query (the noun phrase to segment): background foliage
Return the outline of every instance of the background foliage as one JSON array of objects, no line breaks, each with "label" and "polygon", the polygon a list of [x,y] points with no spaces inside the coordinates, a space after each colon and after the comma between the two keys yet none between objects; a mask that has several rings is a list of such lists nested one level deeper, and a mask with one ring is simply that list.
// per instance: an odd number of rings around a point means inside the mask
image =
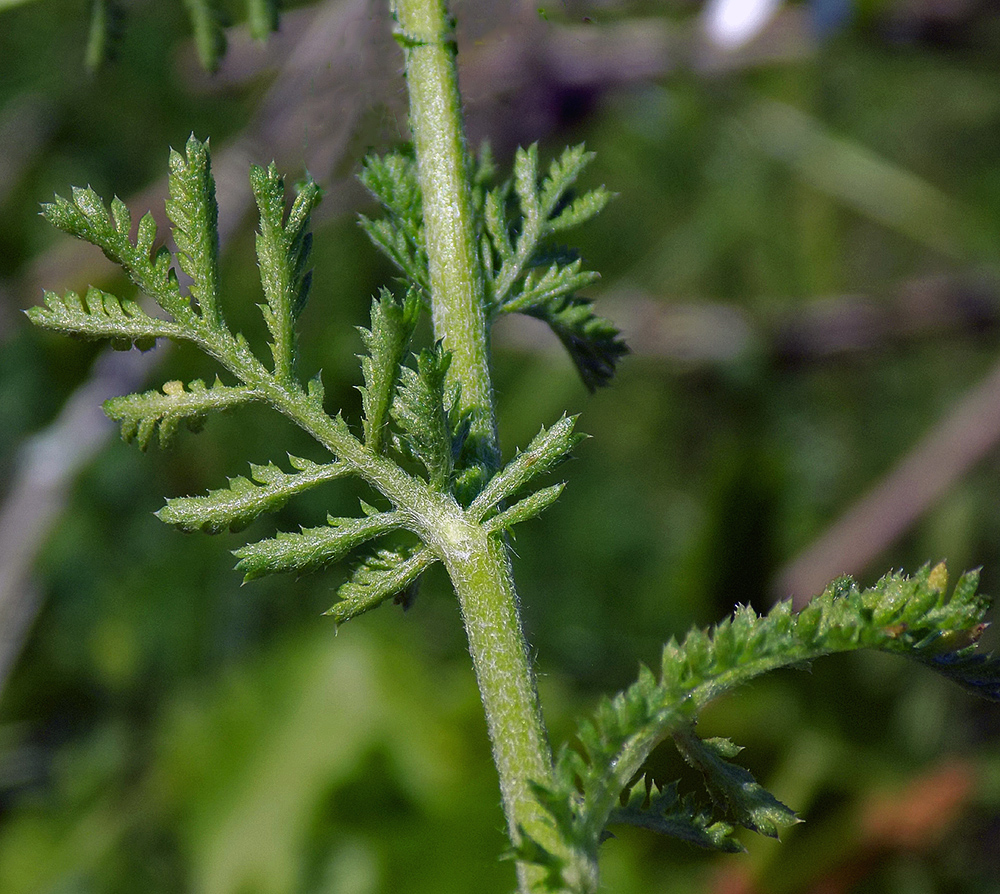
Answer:
[{"label": "background foliage", "polygon": [[[582,139],[598,154],[583,186],[604,183],[620,195],[580,236],[586,268],[600,270],[599,309],[623,326],[634,350],[612,388],[591,396],[543,326],[497,324],[496,375],[507,452],[567,409],[588,434],[557,507],[519,532],[517,570],[551,728],[558,741],[579,707],[628,682],[670,635],[717,620],[741,602],[762,610],[810,576],[798,558],[925,438],[947,430],[962,402],[978,396],[952,447],[916,469],[916,482],[953,472],[938,496],[881,497],[887,520],[862,539],[875,555],[841,547],[829,576],[848,569],[870,584],[887,569],[947,558],[953,571],[983,565],[983,591],[999,593],[1000,543],[995,384],[1000,314],[1000,19],[988,2],[787,5],[754,44],[726,56],[704,42],[696,3],[532,5],[459,3],[462,71],[474,141],[488,137],[505,167],[516,144],[539,140],[543,160]],[[303,357],[325,371],[330,405],[359,408],[358,326],[388,270],[355,222],[365,198],[352,179],[364,151],[393,145],[405,131],[396,56],[380,4],[343,0],[286,10],[282,31],[264,49],[232,31],[232,53],[212,80],[199,70],[180,3],[134,3],[113,65],[84,77],[85,7],[79,0],[37,0],[0,12],[0,453],[6,485],[0,536],[1,597],[29,604],[34,623],[22,641],[9,613],[0,626],[8,671],[0,699],[0,890],[7,892],[484,892],[511,888],[495,778],[455,602],[435,573],[409,612],[384,610],[336,632],[323,618],[339,573],[240,584],[230,552],[242,538],[185,536],[155,520],[163,496],[206,492],[242,463],[273,460],[271,417],[247,409],[145,455],[111,437],[67,482],[65,501],[50,527],[32,522],[63,452],[94,420],[48,428],[81,380],[100,366],[96,348],[32,330],[18,313],[48,288],[122,287],[96,251],[82,251],[37,218],[38,203],[79,184],[162,214],[165,147],[211,135],[218,174],[232,157],[232,186],[220,186],[226,315],[240,329],[258,328],[254,231],[246,167],[272,159],[293,179],[307,166],[328,193],[316,216],[314,293],[304,319]],[[757,777],[807,818],[780,845],[748,839],[749,856],[712,856],[627,830],[604,848],[608,891],[1000,891],[998,714],[929,674],[876,655],[821,661],[811,673],[775,677],[714,706],[707,720],[744,744]],[[358,494],[342,486],[289,504],[277,522],[284,531],[350,510]],[[179,348],[157,356],[157,380],[209,375],[201,356]],[[311,447],[290,426],[280,443],[309,458]],[[663,781],[685,772],[662,757]],[[35,483],[35,500],[18,501],[23,483]]]}]

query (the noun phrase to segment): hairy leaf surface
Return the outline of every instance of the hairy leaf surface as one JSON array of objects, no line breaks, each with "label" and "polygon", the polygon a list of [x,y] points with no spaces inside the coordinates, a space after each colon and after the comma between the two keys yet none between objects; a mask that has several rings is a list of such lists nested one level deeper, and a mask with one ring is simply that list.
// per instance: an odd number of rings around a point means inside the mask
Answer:
[{"label": "hairy leaf surface", "polygon": [[279,510],[291,496],[309,490],[318,484],[345,476],[351,472],[350,468],[341,463],[318,464],[305,459],[289,456],[289,460],[297,472],[288,474],[274,464],[260,465],[251,464],[251,477],[236,476],[229,481],[228,487],[211,491],[205,496],[188,496],[169,499],[164,507],[156,513],[160,520],[189,532],[200,531],[212,534],[228,530],[235,532],[241,530],[262,513]]},{"label": "hairy leaf surface", "polygon": [[691,728],[679,730],[673,734],[674,743],[686,761],[701,772],[715,804],[740,825],[769,837],[778,838],[780,829],[794,824],[799,821],[793,812],[759,784],[748,770],[727,760],[736,756],[742,749],[727,739],[721,738],[700,739]]},{"label": "hairy leaf surface", "polygon": [[[589,220],[605,206],[611,195],[601,187],[574,199],[568,199],[569,191],[592,157],[581,145],[567,149],[551,166],[546,177],[539,177],[537,145],[517,151],[513,182],[495,188],[486,195],[483,205],[484,229],[489,238],[483,256],[492,313],[524,313],[545,321],[568,351],[586,387],[592,391],[611,382],[618,361],[629,351],[615,326],[594,313],[591,302],[577,297],[576,292],[597,281],[598,273],[584,269],[580,258],[565,248],[554,252],[544,244],[550,236]],[[514,218],[508,214],[512,191],[518,203]]]},{"label": "hairy leaf surface", "polygon": [[248,581],[272,573],[293,571],[300,572],[316,570],[337,561],[361,544],[402,526],[405,520],[402,512],[393,511],[360,518],[329,518],[326,525],[302,530],[296,533],[282,532],[275,537],[252,543],[233,552],[239,560],[236,568],[244,573],[244,580]]},{"label": "hairy leaf surface", "polygon": [[[525,149],[519,149],[515,157],[513,189],[518,201],[520,220],[512,224],[507,224],[505,210],[510,187],[504,184],[487,197],[485,211],[487,228],[501,262],[492,283],[490,299],[497,310],[502,311],[508,303],[515,300],[523,287],[514,288],[527,269],[533,265],[545,239],[554,233],[584,222],[599,212],[611,197],[603,187],[593,190],[564,210],[559,205],[593,156],[581,145],[569,148],[551,166],[547,176],[540,181],[539,176],[537,143]],[[509,238],[511,229],[517,231],[516,241]]]},{"label": "hairy leaf surface", "polygon": [[311,285],[311,271],[307,270],[313,237],[308,230],[311,213],[322,197],[319,188],[310,178],[300,189],[285,220],[285,183],[272,162],[267,168],[251,166],[250,180],[260,217],[260,225],[256,245],[261,281],[266,300],[261,309],[271,337],[271,346],[275,375],[279,381],[288,382],[292,380],[294,370],[296,322],[306,304]]},{"label": "hairy leaf surface", "polygon": [[135,301],[120,298],[91,286],[84,297],[71,290],[62,296],[47,290],[44,294],[45,307],[32,307],[25,312],[34,324],[80,338],[108,339],[116,350],[127,350],[134,346],[145,351],[153,347],[157,338],[164,337],[184,338],[187,334],[185,329],[174,323],[154,318],[145,313]]},{"label": "hairy leaf surface", "polygon": [[402,367],[400,383],[391,412],[399,430],[398,442],[403,451],[419,461],[426,469],[429,482],[434,489],[443,491],[448,489],[454,465],[454,447],[449,422],[449,411],[445,401],[445,380],[451,356],[438,345],[434,349],[423,349],[417,357],[417,369]]},{"label": "hairy leaf surface", "polygon": [[382,289],[378,298],[373,300],[371,311],[371,329],[358,328],[367,353],[361,357],[364,385],[358,387],[362,395],[365,444],[377,453],[383,452],[384,434],[400,373],[401,365],[420,312],[420,303],[416,291],[410,290],[401,303],[388,290]]},{"label": "hairy leaf surface", "polygon": [[168,165],[170,197],[166,203],[166,212],[173,225],[173,237],[178,249],[177,259],[181,268],[191,277],[190,295],[194,300],[204,323],[211,329],[218,330],[223,326],[218,300],[218,213],[208,143],[199,141],[192,134],[187,141],[184,154],[171,149]]},{"label": "hairy leaf surface", "polygon": [[485,517],[489,511],[515,495],[533,479],[550,471],[568,458],[574,446],[587,436],[574,433],[577,416],[564,416],[547,429],[542,428],[524,451],[519,451],[490,481],[469,507],[469,511],[477,520]]},{"label": "hairy leaf surface", "polygon": [[538,516],[558,499],[565,487],[565,482],[560,483],[543,488],[518,501],[489,519],[484,523],[484,527],[491,532],[507,531],[515,525]]},{"label": "hairy leaf surface", "polygon": [[558,297],[550,302],[538,304],[525,308],[523,312],[543,320],[548,324],[570,355],[584,383],[590,391],[609,384],[614,375],[618,362],[630,351],[614,324],[594,312],[592,302],[571,295]]},{"label": "hairy leaf surface", "polygon": [[839,578],[797,615],[785,601],[762,617],[745,607],[710,631],[692,630],[680,645],[672,640],[664,647],[660,677],[643,667],[636,683],[614,697],[602,699],[592,718],[581,722],[576,736],[582,751],[564,746],[558,756],[554,785],[540,788],[540,796],[561,831],[580,848],[595,854],[607,823],[615,817],[635,823],[635,812],[620,813],[620,795],[627,791],[654,747],[667,736],[673,736],[682,751],[703,772],[724,818],[771,835],[794,818],[790,810],[758,786],[748,772],[728,762],[738,749],[726,740],[699,740],[690,732],[700,710],[711,700],[761,674],[780,667],[801,667],[821,656],[864,648],[899,654],[935,668],[981,696],[1000,700],[1000,659],[975,652],[988,602],[977,594],[977,573],[965,574],[949,595],[944,564],[909,577],[889,574],[874,587],[862,591],[850,578]]},{"label": "hairy leaf surface", "polygon": [[409,549],[381,549],[364,559],[353,571],[350,577],[338,590],[339,601],[326,612],[339,625],[392,599],[402,600],[406,606],[412,598],[408,593],[415,585],[425,570],[438,560],[428,547],[419,545]]},{"label": "hairy leaf surface", "polygon": [[135,440],[142,451],[147,448],[154,434],[158,429],[160,445],[167,446],[183,420],[191,431],[200,431],[208,412],[226,410],[261,398],[253,389],[241,386],[226,386],[217,380],[212,386],[206,386],[202,380],[193,380],[186,388],[181,381],[166,382],[161,389],[113,398],[104,403],[105,413],[112,419],[121,423],[122,438],[129,442]]},{"label": "hairy leaf surface", "polygon": [[389,214],[389,218],[375,221],[361,215],[360,224],[374,244],[403,272],[411,284],[418,287],[427,297],[430,292],[428,265],[423,228],[422,203],[415,158],[409,153],[396,152],[383,156],[368,156],[359,179]]},{"label": "hairy leaf surface", "polygon": [[614,808],[609,817],[609,825],[626,824],[640,827],[702,847],[732,853],[744,852],[745,848],[734,835],[735,827],[729,823],[714,818],[710,810],[699,804],[691,794],[680,796],[676,781],[661,788],[644,777],[630,788],[625,804]]},{"label": "hairy leaf surface", "polygon": [[157,228],[152,215],[148,213],[140,220],[135,243],[130,240],[132,220],[126,205],[116,197],[112,202],[110,212],[96,192],[88,188],[73,188],[71,200],[57,195],[51,203],[42,206],[42,214],[53,226],[100,248],[110,260],[122,267],[131,280],[144,292],[149,295],[181,325],[192,325],[197,321],[188,299],[182,296],[176,277],[171,269],[172,257],[164,246],[153,252],[153,246],[156,240]]}]

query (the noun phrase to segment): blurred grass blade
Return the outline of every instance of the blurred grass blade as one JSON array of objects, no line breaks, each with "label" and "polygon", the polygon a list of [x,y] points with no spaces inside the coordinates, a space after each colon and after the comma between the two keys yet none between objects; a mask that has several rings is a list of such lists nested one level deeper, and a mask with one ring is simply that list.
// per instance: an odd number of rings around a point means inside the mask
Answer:
[{"label": "blurred grass blade", "polygon": [[965,254],[959,235],[965,211],[960,204],[920,177],[880,156],[859,143],[830,133],[820,121],[791,106],[775,102],[761,101],[751,108],[744,120],[763,151],[788,165],[815,188],[837,199],[868,217],[952,258],[963,258]]}]

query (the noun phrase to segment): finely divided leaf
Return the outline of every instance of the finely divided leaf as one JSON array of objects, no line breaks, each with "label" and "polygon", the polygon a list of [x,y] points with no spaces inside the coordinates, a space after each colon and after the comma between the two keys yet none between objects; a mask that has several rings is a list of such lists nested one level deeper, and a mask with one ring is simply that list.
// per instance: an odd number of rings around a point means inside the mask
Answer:
[{"label": "finely divided leaf", "polygon": [[367,558],[353,570],[351,576],[338,590],[339,601],[326,612],[338,625],[376,607],[386,601],[408,593],[426,569],[437,560],[429,548],[421,545],[408,549],[382,549]]},{"label": "finely divided leaf", "polygon": [[537,142],[526,149],[519,147],[515,155],[514,168],[514,188],[519,200],[521,211],[525,220],[524,233],[532,233],[540,236],[544,222],[544,212],[539,194],[538,149]]},{"label": "finely divided leaf", "polygon": [[493,314],[521,312],[546,321],[569,352],[586,386],[592,391],[610,382],[618,362],[628,350],[616,327],[593,312],[591,302],[577,297],[576,292],[598,280],[598,273],[583,269],[581,260],[570,251],[547,252],[542,243],[550,236],[590,219],[605,206],[611,195],[602,187],[570,201],[567,194],[592,156],[581,145],[569,148],[551,166],[547,176],[539,182],[537,145],[517,151],[514,168],[513,192],[517,199],[519,219],[508,221],[511,183],[490,191],[484,200],[483,215],[490,246],[483,251],[490,303]]},{"label": "finely divided leaf", "polygon": [[236,568],[244,572],[244,580],[248,581],[271,573],[292,571],[301,572],[315,570],[338,561],[354,548],[369,540],[401,527],[404,523],[403,512],[391,511],[361,518],[328,518],[327,525],[303,530],[297,533],[280,532],[276,537],[263,540],[233,551],[239,560]]},{"label": "finely divided leaf", "polygon": [[425,295],[429,295],[430,289],[426,257],[415,250],[411,241],[405,233],[388,220],[382,219],[372,220],[359,214],[359,224],[366,233],[373,244],[395,264],[405,276],[409,284],[419,287]]},{"label": "finely divided leaf", "polygon": [[978,593],[978,571],[961,575],[949,600],[947,593],[948,575],[943,562],[929,571],[926,587],[920,596],[929,632],[905,620],[905,615],[914,610],[906,607],[905,578],[894,577],[886,580],[888,598],[885,608],[872,607],[875,622],[882,624],[891,635],[881,647],[882,651],[896,652],[924,664],[973,693],[1000,702],[1000,657],[978,652],[978,641],[988,625],[983,619],[990,605],[989,600]]},{"label": "finely divided leaf", "polygon": [[551,306],[559,299],[595,282],[601,277],[595,272],[581,269],[582,261],[578,257],[564,266],[555,263],[539,276],[535,269],[529,270],[524,279],[519,294],[504,305],[503,312],[530,312],[532,308]]},{"label": "finely divided leaf", "polygon": [[133,346],[145,351],[153,347],[157,338],[164,337],[184,338],[187,334],[186,330],[174,323],[150,317],[133,301],[119,298],[92,286],[83,298],[72,290],[61,296],[49,291],[44,292],[45,307],[33,307],[26,312],[32,323],[48,329],[87,339],[109,339],[116,350],[127,350]]},{"label": "finely divided leaf", "polygon": [[471,195],[473,208],[477,217],[481,218],[485,201],[490,185],[494,180],[498,169],[492,154],[492,148],[487,140],[481,144],[478,155],[473,159],[471,182]]},{"label": "finely divided leaf", "polygon": [[548,233],[553,234],[585,223],[601,212],[613,195],[602,187],[598,188],[573,199],[567,204],[555,213],[548,223]]},{"label": "finely divided leaf", "polygon": [[160,446],[166,446],[183,420],[192,431],[199,431],[208,412],[229,409],[261,398],[253,389],[240,386],[226,386],[217,381],[209,388],[200,380],[193,380],[186,389],[181,381],[172,381],[164,384],[161,392],[156,390],[113,398],[105,402],[104,409],[110,418],[121,423],[122,438],[128,442],[135,440],[144,451],[158,428]]},{"label": "finely divided leaf", "polygon": [[158,233],[153,217],[148,213],[139,221],[135,243],[130,238],[132,218],[126,205],[115,196],[109,209],[91,188],[74,188],[71,200],[58,196],[43,208],[43,214],[54,226],[101,248],[107,257],[121,266],[136,285],[155,300],[184,329],[184,336],[203,343],[215,341],[224,331],[218,300],[218,214],[208,146],[191,135],[184,154],[171,150],[169,162],[170,197],[166,204],[167,213],[173,224],[173,236],[178,248],[177,263],[192,279],[190,298],[182,295],[174,272],[171,268],[172,258],[167,248],[152,249]]},{"label": "finely divided leaf", "polygon": [[628,793],[625,805],[613,809],[608,820],[610,825],[625,824],[641,827],[705,848],[732,853],[744,852],[745,848],[734,835],[734,827],[724,821],[715,819],[710,812],[697,804],[691,795],[680,797],[676,781],[660,789],[645,777],[637,781]]},{"label": "finely divided leaf", "polygon": [[214,534],[226,530],[239,531],[263,513],[280,509],[291,496],[308,490],[320,483],[342,477],[350,473],[350,468],[340,463],[318,464],[305,459],[289,456],[289,460],[297,472],[287,473],[271,462],[266,466],[251,464],[251,479],[241,476],[230,479],[228,487],[211,491],[207,495],[171,498],[157,514],[161,521],[175,525],[188,532],[199,531]]},{"label": "finely divided leaf", "polygon": [[538,490],[495,515],[484,523],[484,527],[491,532],[507,531],[516,524],[533,518],[539,515],[557,500],[565,487],[565,483],[560,483]]},{"label": "finely divided leaf", "polygon": [[373,221],[364,216],[360,216],[360,224],[374,244],[394,262],[410,281],[427,295],[430,291],[428,265],[423,231],[422,204],[415,160],[411,154],[397,152],[381,157],[372,155],[366,158],[360,181],[383,206],[389,215],[389,219]]},{"label": "finely divided leaf", "polygon": [[892,573],[874,587],[862,591],[850,578],[839,578],[797,615],[787,603],[779,603],[764,617],[745,607],[710,631],[694,630],[679,644],[671,640],[664,648],[660,678],[643,667],[636,683],[614,697],[602,699],[592,719],[581,722],[577,736],[582,752],[564,746],[558,755],[553,782],[542,798],[553,818],[580,848],[595,854],[605,827],[653,748],[667,736],[673,736],[683,752],[704,771],[712,791],[739,822],[770,835],[793,817],[789,809],[761,789],[746,771],[727,762],[737,749],[725,740],[700,741],[690,732],[700,710],[716,697],[768,671],[783,667],[801,667],[821,656],[864,648],[896,653],[928,665],[983,696],[1000,700],[1000,658],[975,653],[987,602],[976,593],[977,574],[964,575],[949,596],[944,564],[909,577]]},{"label": "finely divided leaf", "polygon": [[172,258],[165,246],[152,253],[157,228],[151,214],[145,214],[139,223],[135,244],[130,241],[131,217],[124,203],[115,197],[110,212],[98,195],[89,187],[72,189],[72,200],[56,195],[54,202],[43,205],[42,214],[48,222],[67,233],[99,247],[110,260],[122,267],[131,280],[143,291],[151,297],[180,324],[190,326],[198,322],[187,298],[183,297],[171,267]]},{"label": "finely divided leaf", "polygon": [[555,233],[584,222],[599,212],[611,197],[601,186],[563,208],[562,202],[579,175],[593,157],[582,145],[566,149],[562,156],[551,165],[548,175],[539,183],[537,144],[525,149],[519,149],[515,157],[513,188],[519,203],[520,223],[513,228],[518,231],[516,241],[512,244],[504,210],[510,186],[502,186],[487,195],[485,206],[486,225],[500,262],[490,290],[491,301],[498,312],[503,312],[510,301],[516,300],[523,288],[517,285],[527,269],[535,265],[544,239]]},{"label": "finely divided leaf", "polygon": [[199,141],[192,134],[187,141],[184,154],[171,150],[168,164],[170,197],[166,203],[166,212],[173,225],[173,237],[178,249],[177,259],[181,268],[191,277],[190,295],[194,300],[203,322],[212,330],[220,330],[223,324],[218,303],[218,252],[219,248],[218,213],[208,143]]},{"label": "finely divided leaf", "polygon": [[780,829],[800,822],[794,813],[760,785],[748,770],[729,761],[742,749],[725,738],[700,739],[690,727],[673,733],[674,743],[686,761],[701,772],[713,801],[740,825],[769,837],[778,838]]},{"label": "finely divided leaf", "polygon": [[360,178],[362,183],[383,206],[397,217],[416,222],[422,218],[422,207],[416,160],[412,152],[396,151],[383,156],[371,155],[366,157]]},{"label": "finely divided leaf", "polygon": [[295,354],[295,324],[306,303],[311,284],[311,271],[307,270],[312,241],[308,228],[311,213],[322,197],[319,187],[309,178],[300,189],[286,219],[284,182],[273,162],[266,169],[256,166],[251,167],[250,179],[260,216],[260,230],[257,236],[256,245],[262,284],[267,304],[260,306],[272,340],[271,345],[275,374],[279,381],[288,382],[293,377]]},{"label": "finely divided leaf", "polygon": [[390,412],[399,429],[398,446],[423,465],[427,472],[430,484],[439,491],[448,490],[454,465],[453,441],[449,424],[449,410],[445,402],[445,379],[451,356],[438,345],[433,349],[423,349],[417,357],[417,371],[407,367],[402,367],[400,383]]},{"label": "finely divided leaf", "polygon": [[[322,371],[320,370],[306,383],[306,392],[310,401],[317,410],[321,412],[325,412],[324,408],[325,394],[325,386],[322,379]],[[343,421],[338,413],[337,418],[342,423]],[[346,422],[344,424],[346,429]]]},{"label": "finely divided leaf", "polygon": [[559,297],[550,302],[535,305],[522,311],[527,314],[543,320],[547,323],[568,351],[584,383],[591,392],[600,387],[608,385],[613,378],[618,362],[630,351],[617,328],[609,321],[594,313],[592,302],[571,295]]},{"label": "finely divided leaf", "polygon": [[401,303],[387,289],[381,289],[379,299],[373,299],[371,313],[371,330],[358,327],[367,353],[360,358],[365,385],[359,387],[363,402],[364,444],[377,453],[383,450],[383,437],[401,368],[401,363],[416,324],[420,309],[420,302],[416,291],[411,289]]},{"label": "finely divided leaf", "polygon": [[547,176],[541,185],[539,200],[542,213],[547,220],[547,232],[551,233],[585,222],[602,210],[612,196],[603,186],[593,190],[564,207],[564,199],[582,172],[594,157],[594,153],[587,152],[583,144],[566,149],[560,158],[551,165]]},{"label": "finely divided leaf", "polygon": [[470,514],[478,521],[486,518],[491,511],[515,495],[532,479],[548,472],[567,459],[573,447],[587,436],[573,433],[577,416],[568,417],[564,416],[548,429],[542,428],[524,451],[520,452],[499,472],[491,478],[487,485],[469,507]]}]

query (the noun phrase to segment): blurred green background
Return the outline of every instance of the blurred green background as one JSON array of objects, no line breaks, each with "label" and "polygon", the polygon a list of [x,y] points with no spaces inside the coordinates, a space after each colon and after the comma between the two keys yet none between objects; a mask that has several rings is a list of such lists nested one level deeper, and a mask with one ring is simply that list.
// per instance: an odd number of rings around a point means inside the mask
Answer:
[{"label": "blurred green background", "polygon": [[[1000,593],[1000,14],[991,0],[829,0],[778,4],[761,30],[739,47],[713,43],[708,8],[697,2],[488,3],[456,2],[471,141],[489,139],[504,166],[517,144],[539,140],[544,158],[581,139],[599,154],[587,178],[620,194],[606,212],[573,238],[604,279],[592,294],[633,344],[614,387],[589,397],[554,341],[532,326],[498,325],[495,371],[505,449],[511,451],[568,409],[592,437],[562,471],[571,484],[553,509],[518,533],[516,568],[548,721],[558,743],[598,695],[625,686],[669,637],[719,619],[740,602],[764,611],[777,597],[805,598],[842,571],[871,584],[884,572],[946,558],[954,574],[981,565],[985,592]],[[233,28],[230,54],[213,78],[198,68],[181,3],[130,2],[113,62],[87,74],[85,0],[0,3],[0,891],[4,894],[313,894],[508,892],[513,886],[494,771],[456,606],[441,575],[431,576],[411,610],[388,607],[336,631],[322,616],[344,571],[241,585],[230,553],[245,537],[181,535],[152,517],[165,496],[205,492],[254,463],[316,453],[299,434],[262,412],[230,415],[147,456],[120,442],[93,409],[110,393],[214,373],[203,357],[181,348],[131,358],[29,329],[21,313],[47,288],[127,288],[101,256],[44,225],[37,204],[80,184],[162,214],[167,146],[211,136],[222,205],[226,315],[253,337],[261,334],[246,166],[274,158],[293,181],[307,166],[328,191],[316,221],[314,292],[304,322],[304,370],[323,369],[329,403],[357,418],[359,336],[372,293],[392,275],[354,223],[357,211],[373,212],[353,180],[362,156],[406,138],[400,62],[381,2],[288,3],[280,34],[261,47]],[[766,680],[713,706],[701,729],[735,738],[753,772],[807,819],[780,844],[747,838],[748,855],[720,857],[627,829],[603,847],[605,891],[646,892],[1000,892],[1000,712],[903,663],[860,654]],[[339,483],[255,524],[248,537],[352,511],[362,490]],[[686,773],[672,754],[654,755],[654,773],[665,781]]]}]

